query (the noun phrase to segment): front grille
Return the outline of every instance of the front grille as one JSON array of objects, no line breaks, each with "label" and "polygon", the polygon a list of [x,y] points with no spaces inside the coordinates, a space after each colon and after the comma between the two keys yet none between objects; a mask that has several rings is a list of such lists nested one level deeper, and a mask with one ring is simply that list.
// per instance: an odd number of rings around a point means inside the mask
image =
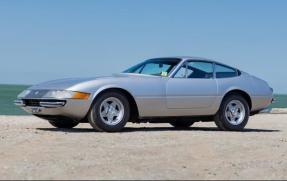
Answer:
[{"label": "front grille", "polygon": [[40,105],[40,101],[39,100],[27,99],[22,101],[25,102],[23,103],[27,106],[35,107],[39,107]]},{"label": "front grille", "polygon": [[[45,103],[43,102],[47,103],[51,102],[52,103],[60,103],[58,102],[63,103],[60,105],[65,105],[66,101],[64,100],[48,99],[23,99],[23,103],[25,106],[36,107],[42,107],[40,103],[40,102]],[[57,106],[56,104],[55,106]]]}]

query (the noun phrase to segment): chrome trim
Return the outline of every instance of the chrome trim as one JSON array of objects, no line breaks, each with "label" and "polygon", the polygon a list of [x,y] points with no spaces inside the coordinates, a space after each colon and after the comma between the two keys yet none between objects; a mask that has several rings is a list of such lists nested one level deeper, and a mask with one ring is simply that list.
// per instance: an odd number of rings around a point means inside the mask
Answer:
[{"label": "chrome trim", "polygon": [[14,104],[17,106],[24,107],[25,105],[23,101],[24,100],[16,99],[18,100],[14,100]]},{"label": "chrome trim", "polygon": [[50,108],[54,108],[63,107],[66,103],[63,101],[60,101],[56,102],[39,102],[40,107]]},{"label": "chrome trim", "polygon": [[186,61],[185,59],[182,59],[176,66],[172,71],[172,73],[171,71],[168,77],[170,78],[173,78],[174,76],[177,72],[182,66]]}]

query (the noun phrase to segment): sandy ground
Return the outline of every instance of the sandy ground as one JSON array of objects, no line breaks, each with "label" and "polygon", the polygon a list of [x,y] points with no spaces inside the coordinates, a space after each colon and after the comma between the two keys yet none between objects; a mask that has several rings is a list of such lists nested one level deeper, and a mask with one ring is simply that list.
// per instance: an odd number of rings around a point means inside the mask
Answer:
[{"label": "sandy ground", "polygon": [[192,128],[184,130],[175,130],[167,124],[128,124],[122,133],[104,133],[94,132],[88,124],[83,124],[73,129],[69,130],[52,128],[47,122],[31,116],[0,116],[0,179],[287,179],[287,114],[261,114],[251,118],[245,132],[224,132],[218,131],[213,123],[196,123]]}]

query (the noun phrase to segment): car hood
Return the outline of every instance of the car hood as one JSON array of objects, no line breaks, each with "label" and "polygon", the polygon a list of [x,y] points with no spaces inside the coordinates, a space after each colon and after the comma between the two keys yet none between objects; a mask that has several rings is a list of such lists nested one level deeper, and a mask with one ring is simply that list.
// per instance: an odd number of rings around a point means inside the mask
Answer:
[{"label": "car hood", "polygon": [[97,79],[98,78],[69,78],[65,79],[62,79],[49,81],[34,85],[35,86],[30,87],[30,89],[33,89],[42,90],[40,89],[51,90],[49,89],[53,90],[57,89],[58,90],[64,90],[74,85],[84,82]]},{"label": "car hood", "polygon": [[152,78],[150,77],[158,78],[158,77],[146,75],[134,74],[130,74],[120,73],[118,74],[114,74],[111,76],[99,77],[81,78],[72,78],[62,79],[44,82],[39,84],[37,84],[29,88],[29,89],[36,90],[66,90],[77,85],[90,82],[100,81],[104,81],[115,80],[121,78],[130,78],[134,77],[143,78],[147,77]]}]

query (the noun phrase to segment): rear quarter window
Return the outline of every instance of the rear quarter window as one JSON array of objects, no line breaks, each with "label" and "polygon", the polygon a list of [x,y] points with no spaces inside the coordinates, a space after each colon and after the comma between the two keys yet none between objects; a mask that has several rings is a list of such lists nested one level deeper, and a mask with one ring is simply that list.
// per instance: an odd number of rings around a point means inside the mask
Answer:
[{"label": "rear quarter window", "polygon": [[216,78],[229,78],[238,76],[238,71],[236,69],[229,67],[223,65],[215,64],[215,68]]}]

